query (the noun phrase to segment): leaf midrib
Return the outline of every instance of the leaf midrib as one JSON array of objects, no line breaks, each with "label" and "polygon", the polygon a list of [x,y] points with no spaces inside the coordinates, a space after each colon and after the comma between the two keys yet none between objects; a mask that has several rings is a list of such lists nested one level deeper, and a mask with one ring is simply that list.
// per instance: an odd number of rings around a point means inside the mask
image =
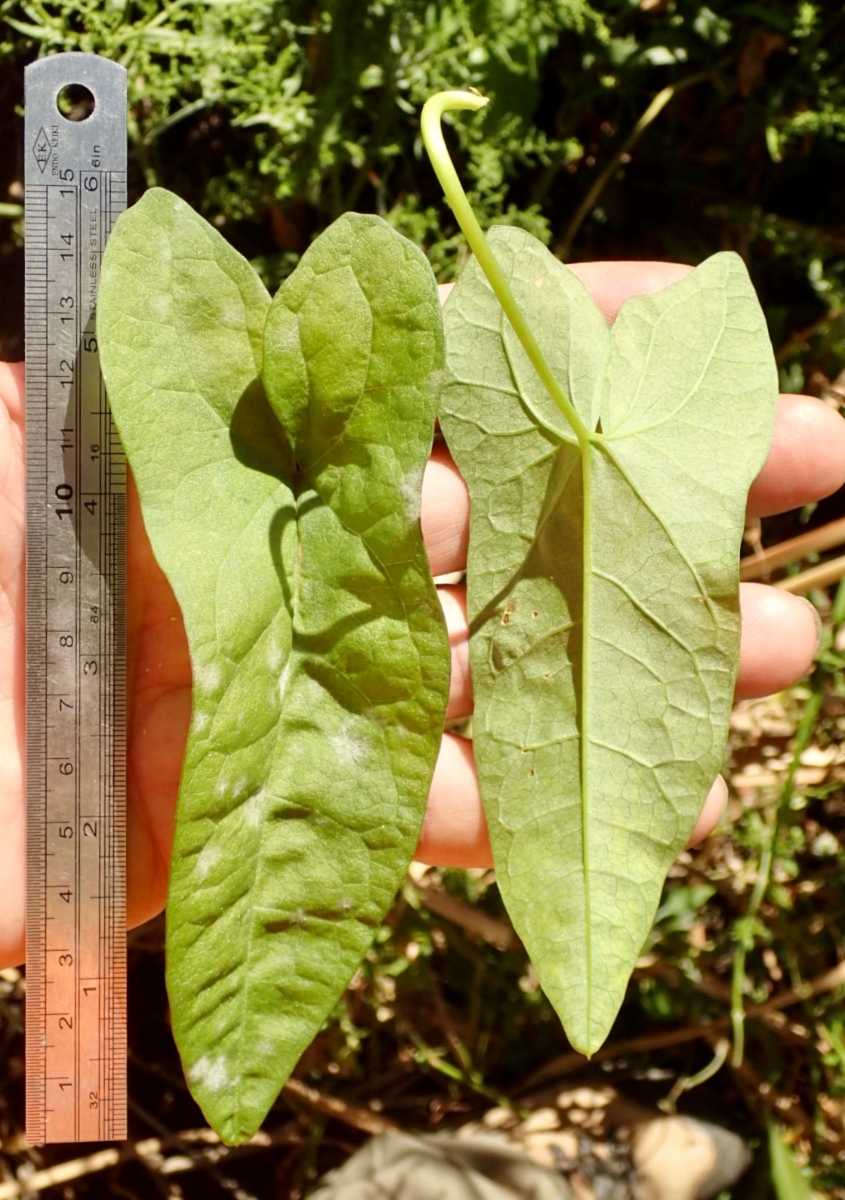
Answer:
[{"label": "leaf midrib", "polygon": [[[644,497],[611,447],[611,442],[644,433],[670,420],[684,409],[700,383],[713,359],[724,332],[723,320],[719,325],[695,387],[689,389],[672,413],[650,426],[624,433],[605,434],[585,427],[576,428],[567,414],[563,414],[578,443],[582,475],[582,590],[581,671],[579,769],[581,821],[581,856],[583,872],[585,964],[585,1029],[588,1041],[592,1018],[593,955],[590,876],[591,872],[591,850],[589,830],[590,749],[591,744],[590,721],[592,637],[593,529],[593,488],[592,484],[593,450],[605,453],[643,506],[659,524],[670,544],[688,568],[711,616],[715,620],[713,601],[702,584],[697,568],[681,550],[662,517]],[[543,431],[554,436],[559,445],[569,444],[545,419],[519,387],[505,331],[509,319],[502,310],[500,318],[503,344],[516,396]],[[651,331],[646,361],[650,359],[656,339],[656,328],[668,315],[663,311]],[[554,509],[552,504],[539,522],[532,545]],[[611,331],[603,380],[612,360],[613,340]],[[551,399],[556,402],[556,397],[547,386]],[[641,389],[644,371],[639,379]]]}]

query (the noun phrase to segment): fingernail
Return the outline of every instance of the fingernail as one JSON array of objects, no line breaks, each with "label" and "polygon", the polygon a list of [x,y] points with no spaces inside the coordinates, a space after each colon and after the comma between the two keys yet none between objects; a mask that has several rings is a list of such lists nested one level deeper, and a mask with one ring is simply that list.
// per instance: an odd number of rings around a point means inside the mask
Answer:
[{"label": "fingernail", "polygon": [[816,643],[817,647],[820,645],[822,630],[822,622],[821,617],[818,611],[812,603],[804,597],[800,597],[810,610],[813,616],[816,627],[817,635],[817,639]]}]

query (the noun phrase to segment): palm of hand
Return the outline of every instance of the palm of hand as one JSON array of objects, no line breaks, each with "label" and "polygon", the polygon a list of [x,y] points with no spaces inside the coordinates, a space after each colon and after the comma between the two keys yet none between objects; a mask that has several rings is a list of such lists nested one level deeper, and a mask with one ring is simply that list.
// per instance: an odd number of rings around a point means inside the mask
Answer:
[{"label": "palm of hand", "polygon": [[[127,768],[131,800],[128,813],[129,923],[136,924],[159,912],[164,902],[175,804],[191,707],[191,673],[184,630],[176,600],[154,559],[143,527],[136,491],[130,487],[127,562],[129,694],[130,732]],[[23,398],[23,368],[19,363],[0,376],[0,486],[0,831],[0,877],[4,884],[4,901],[0,911],[0,964],[19,962],[24,957],[25,845],[24,765],[25,761],[25,623],[24,566],[25,493]]]}]

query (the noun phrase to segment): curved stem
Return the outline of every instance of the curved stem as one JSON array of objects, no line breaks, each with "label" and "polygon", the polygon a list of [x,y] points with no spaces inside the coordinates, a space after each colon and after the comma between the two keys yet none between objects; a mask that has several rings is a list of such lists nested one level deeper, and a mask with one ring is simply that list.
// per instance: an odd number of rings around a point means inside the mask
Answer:
[{"label": "curved stem", "polygon": [[474,92],[455,90],[439,93],[428,100],[422,110],[421,123],[422,138],[433,167],[443,188],[445,196],[468,242],[519,340],[541,380],[575,434],[583,451],[590,445],[591,434],[552,372],[518,305],[501,268],[492,253],[457,175],[444,141],[441,125],[442,113],[457,110],[477,111],[488,103],[488,99]]}]

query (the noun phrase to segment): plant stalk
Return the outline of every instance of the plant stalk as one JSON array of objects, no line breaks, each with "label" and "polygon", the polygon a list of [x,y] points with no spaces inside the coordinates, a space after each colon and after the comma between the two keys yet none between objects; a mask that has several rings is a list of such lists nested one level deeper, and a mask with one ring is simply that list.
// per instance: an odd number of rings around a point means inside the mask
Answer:
[{"label": "plant stalk", "polygon": [[591,434],[552,372],[522,313],[505,277],[488,244],[457,175],[445,143],[440,122],[444,112],[455,110],[477,111],[488,104],[487,98],[471,91],[453,90],[440,93],[430,98],[423,107],[421,118],[422,138],[433,167],[456,219],[518,338],[541,380],[575,434],[584,453],[591,442]]}]

